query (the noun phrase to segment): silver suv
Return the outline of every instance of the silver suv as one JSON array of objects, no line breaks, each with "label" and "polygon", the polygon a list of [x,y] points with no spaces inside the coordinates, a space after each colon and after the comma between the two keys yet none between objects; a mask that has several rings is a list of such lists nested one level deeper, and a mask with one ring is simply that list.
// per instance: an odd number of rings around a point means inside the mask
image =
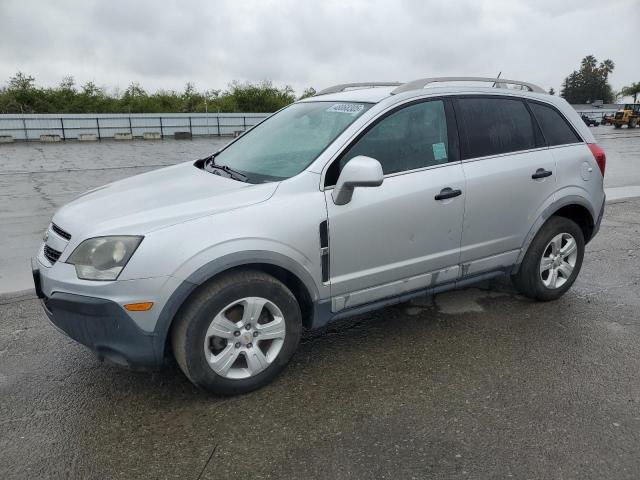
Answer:
[{"label": "silver suv", "polygon": [[[36,290],[53,325],[100,356],[120,364],[149,367],[161,365],[172,352],[185,375],[196,385],[222,395],[253,390],[271,381],[291,359],[304,329],[319,329],[330,321],[502,275],[511,275],[519,292],[542,301],[557,299],[571,287],[581,267],[586,243],[596,235],[603,214],[605,155],[577,113],[563,99],[545,94],[541,88],[525,82],[477,78],[431,78],[402,84],[378,83],[338,85],[286,107],[211,156],[119,181],[84,194],[56,212],[33,266]],[[473,86],[489,80],[489,87]]]}]

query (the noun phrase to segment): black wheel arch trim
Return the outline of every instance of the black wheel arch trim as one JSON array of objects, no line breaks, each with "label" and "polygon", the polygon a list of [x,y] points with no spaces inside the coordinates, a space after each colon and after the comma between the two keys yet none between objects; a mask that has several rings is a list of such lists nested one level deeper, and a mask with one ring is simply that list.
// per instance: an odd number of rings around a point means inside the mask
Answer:
[{"label": "black wheel arch trim", "polygon": [[600,215],[596,216],[591,204],[585,198],[578,195],[569,195],[561,198],[555,201],[545,208],[534,223],[526,237],[521,249],[520,254],[514,267],[513,273],[517,273],[527,251],[533,239],[540,229],[548,219],[561,209],[571,205],[578,205],[585,208],[591,216],[594,225],[594,229],[590,239],[585,239],[585,244],[596,234],[599,228],[599,223],[602,218],[602,213],[604,209],[604,199],[600,211]]},{"label": "black wheel arch trim", "polygon": [[157,350],[163,352],[158,361],[163,362],[164,350],[171,325],[176,314],[182,305],[199,286],[218,275],[234,268],[256,264],[266,264],[284,269],[296,276],[305,287],[313,303],[317,304],[320,299],[319,291],[311,275],[304,267],[294,260],[282,254],[268,251],[253,250],[234,253],[220,257],[207,263],[196,270],[175,289],[163,308],[158,318],[154,332]]}]

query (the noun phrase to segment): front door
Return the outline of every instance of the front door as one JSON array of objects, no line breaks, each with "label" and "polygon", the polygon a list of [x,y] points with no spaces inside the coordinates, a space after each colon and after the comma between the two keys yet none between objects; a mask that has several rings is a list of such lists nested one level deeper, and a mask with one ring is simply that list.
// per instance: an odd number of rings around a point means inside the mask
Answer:
[{"label": "front door", "polygon": [[337,161],[343,166],[356,155],[364,155],[380,160],[385,176],[382,186],[356,189],[350,202],[345,205],[335,205],[329,188],[325,193],[328,210],[329,236],[329,271],[333,301],[332,310],[337,311],[457,279],[464,203],[464,176],[460,162],[450,153],[447,119],[444,100],[432,100],[412,104],[395,110],[380,119],[353,143]]}]

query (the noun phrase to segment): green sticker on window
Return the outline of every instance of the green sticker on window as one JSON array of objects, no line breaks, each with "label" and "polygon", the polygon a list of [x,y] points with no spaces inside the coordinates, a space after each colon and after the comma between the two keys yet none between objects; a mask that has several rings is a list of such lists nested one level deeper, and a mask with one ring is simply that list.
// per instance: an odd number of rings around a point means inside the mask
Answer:
[{"label": "green sticker on window", "polygon": [[446,148],[444,142],[439,142],[441,143],[432,144],[434,159],[436,161],[442,160],[447,158]]}]

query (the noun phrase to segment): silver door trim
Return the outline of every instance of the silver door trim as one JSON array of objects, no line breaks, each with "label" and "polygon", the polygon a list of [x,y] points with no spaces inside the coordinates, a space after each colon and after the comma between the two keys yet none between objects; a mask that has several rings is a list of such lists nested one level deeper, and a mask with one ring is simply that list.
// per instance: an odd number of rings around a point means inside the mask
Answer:
[{"label": "silver door trim", "polygon": [[462,264],[462,277],[474,275],[485,272],[499,270],[505,267],[514,266],[522,249],[513,250],[467,262]]},{"label": "silver door trim", "polygon": [[471,163],[479,161],[487,160],[509,156],[537,152],[547,150],[550,148],[545,146],[546,147],[538,147],[530,149],[522,150],[515,151],[511,152],[485,156],[481,157],[477,157],[461,160],[463,164],[467,163]]},{"label": "silver door trim", "polygon": [[456,265],[434,272],[422,274],[376,286],[337,296],[332,298],[331,307],[332,312],[336,313],[344,309],[358,306],[386,298],[396,296],[413,291],[429,287],[438,284],[457,280],[460,272],[460,267]]}]

